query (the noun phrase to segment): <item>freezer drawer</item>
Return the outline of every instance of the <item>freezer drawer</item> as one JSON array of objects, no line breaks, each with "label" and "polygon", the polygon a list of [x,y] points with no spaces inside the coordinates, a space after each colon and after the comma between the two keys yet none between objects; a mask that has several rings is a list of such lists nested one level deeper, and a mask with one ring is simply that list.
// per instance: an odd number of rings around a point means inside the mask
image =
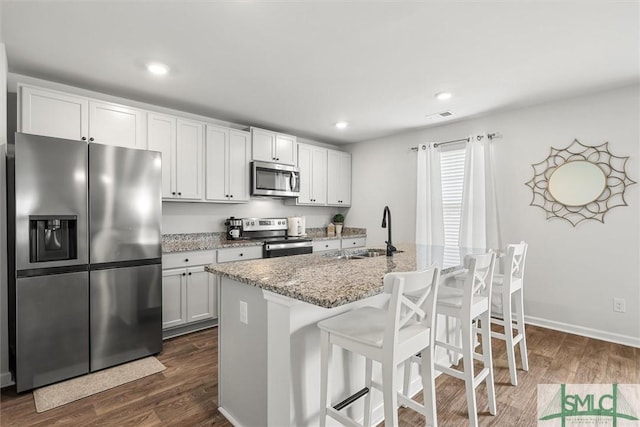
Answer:
[{"label": "freezer drawer", "polygon": [[89,313],[87,304],[89,288],[88,282],[89,272],[81,272],[22,278],[17,279],[16,294],[16,326],[17,330],[16,355],[16,377],[17,391],[20,392],[87,373],[89,369]]},{"label": "freezer drawer", "polygon": [[91,372],[157,353],[162,350],[162,273],[161,264],[118,268],[90,271],[91,349]]}]

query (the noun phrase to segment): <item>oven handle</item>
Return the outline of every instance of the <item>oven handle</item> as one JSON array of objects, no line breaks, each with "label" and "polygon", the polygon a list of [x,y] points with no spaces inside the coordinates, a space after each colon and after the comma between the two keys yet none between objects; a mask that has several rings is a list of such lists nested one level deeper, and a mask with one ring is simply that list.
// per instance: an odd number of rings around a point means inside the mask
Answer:
[{"label": "oven handle", "polygon": [[296,248],[312,246],[312,242],[291,242],[293,243],[289,243],[273,244],[267,243],[265,247],[267,251]]},{"label": "oven handle", "polygon": [[291,191],[295,191],[297,184],[297,175],[296,173],[292,171],[291,173],[290,180],[290,189]]}]

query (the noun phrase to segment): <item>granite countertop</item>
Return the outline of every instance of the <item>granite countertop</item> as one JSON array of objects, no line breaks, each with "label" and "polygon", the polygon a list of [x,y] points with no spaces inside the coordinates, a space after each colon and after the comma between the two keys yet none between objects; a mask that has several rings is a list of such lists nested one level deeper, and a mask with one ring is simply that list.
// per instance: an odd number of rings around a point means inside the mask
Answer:
[{"label": "granite countertop", "polygon": [[[226,232],[210,232],[206,233],[166,234],[162,236],[162,253],[168,253],[203,250],[209,250],[232,247],[255,246],[259,246],[263,245],[263,241],[249,240],[228,240],[226,237]],[[307,231],[307,237],[313,240],[320,240],[339,239],[341,236],[327,236],[326,232],[326,228],[309,228]],[[366,237],[366,229],[362,228],[345,227],[342,234],[342,238]]]},{"label": "granite countertop", "polygon": [[[402,252],[396,253],[391,257],[382,256],[360,259],[339,259],[335,257],[342,253],[357,253],[366,250],[361,248],[304,255],[226,263],[210,265],[204,268],[209,272],[295,299],[326,308],[336,307],[381,293],[383,289],[383,276],[389,272],[414,271],[425,268],[433,263],[442,265],[443,255],[443,247],[418,246],[413,244],[400,244],[396,247]],[[457,265],[444,265],[443,274],[456,269]]]}]

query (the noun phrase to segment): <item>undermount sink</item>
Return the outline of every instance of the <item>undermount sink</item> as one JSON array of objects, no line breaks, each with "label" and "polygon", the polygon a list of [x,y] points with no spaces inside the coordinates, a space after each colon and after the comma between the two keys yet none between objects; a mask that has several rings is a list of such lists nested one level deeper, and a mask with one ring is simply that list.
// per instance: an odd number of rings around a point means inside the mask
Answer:
[{"label": "undermount sink", "polygon": [[[386,249],[366,249],[357,252],[349,253],[330,254],[326,255],[331,258],[338,259],[342,260],[363,259],[381,256],[386,256]],[[402,252],[404,251],[396,251],[396,253]]]}]

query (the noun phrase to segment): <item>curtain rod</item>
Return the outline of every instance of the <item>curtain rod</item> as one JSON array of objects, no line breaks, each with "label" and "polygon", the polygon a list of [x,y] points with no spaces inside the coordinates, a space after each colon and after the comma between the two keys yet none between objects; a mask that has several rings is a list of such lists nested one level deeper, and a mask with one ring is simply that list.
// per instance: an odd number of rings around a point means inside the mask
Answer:
[{"label": "curtain rod", "polygon": [[[434,148],[437,148],[438,146],[452,143],[463,142],[469,142],[470,137],[466,137],[468,138],[465,138],[435,143],[433,144]],[[493,139],[497,139],[502,137],[502,135],[496,132],[492,133],[487,134],[488,139],[493,140]],[[418,151],[420,146],[411,147],[412,152],[413,151]],[[422,144],[424,148],[422,149],[426,149],[426,145]]]}]

